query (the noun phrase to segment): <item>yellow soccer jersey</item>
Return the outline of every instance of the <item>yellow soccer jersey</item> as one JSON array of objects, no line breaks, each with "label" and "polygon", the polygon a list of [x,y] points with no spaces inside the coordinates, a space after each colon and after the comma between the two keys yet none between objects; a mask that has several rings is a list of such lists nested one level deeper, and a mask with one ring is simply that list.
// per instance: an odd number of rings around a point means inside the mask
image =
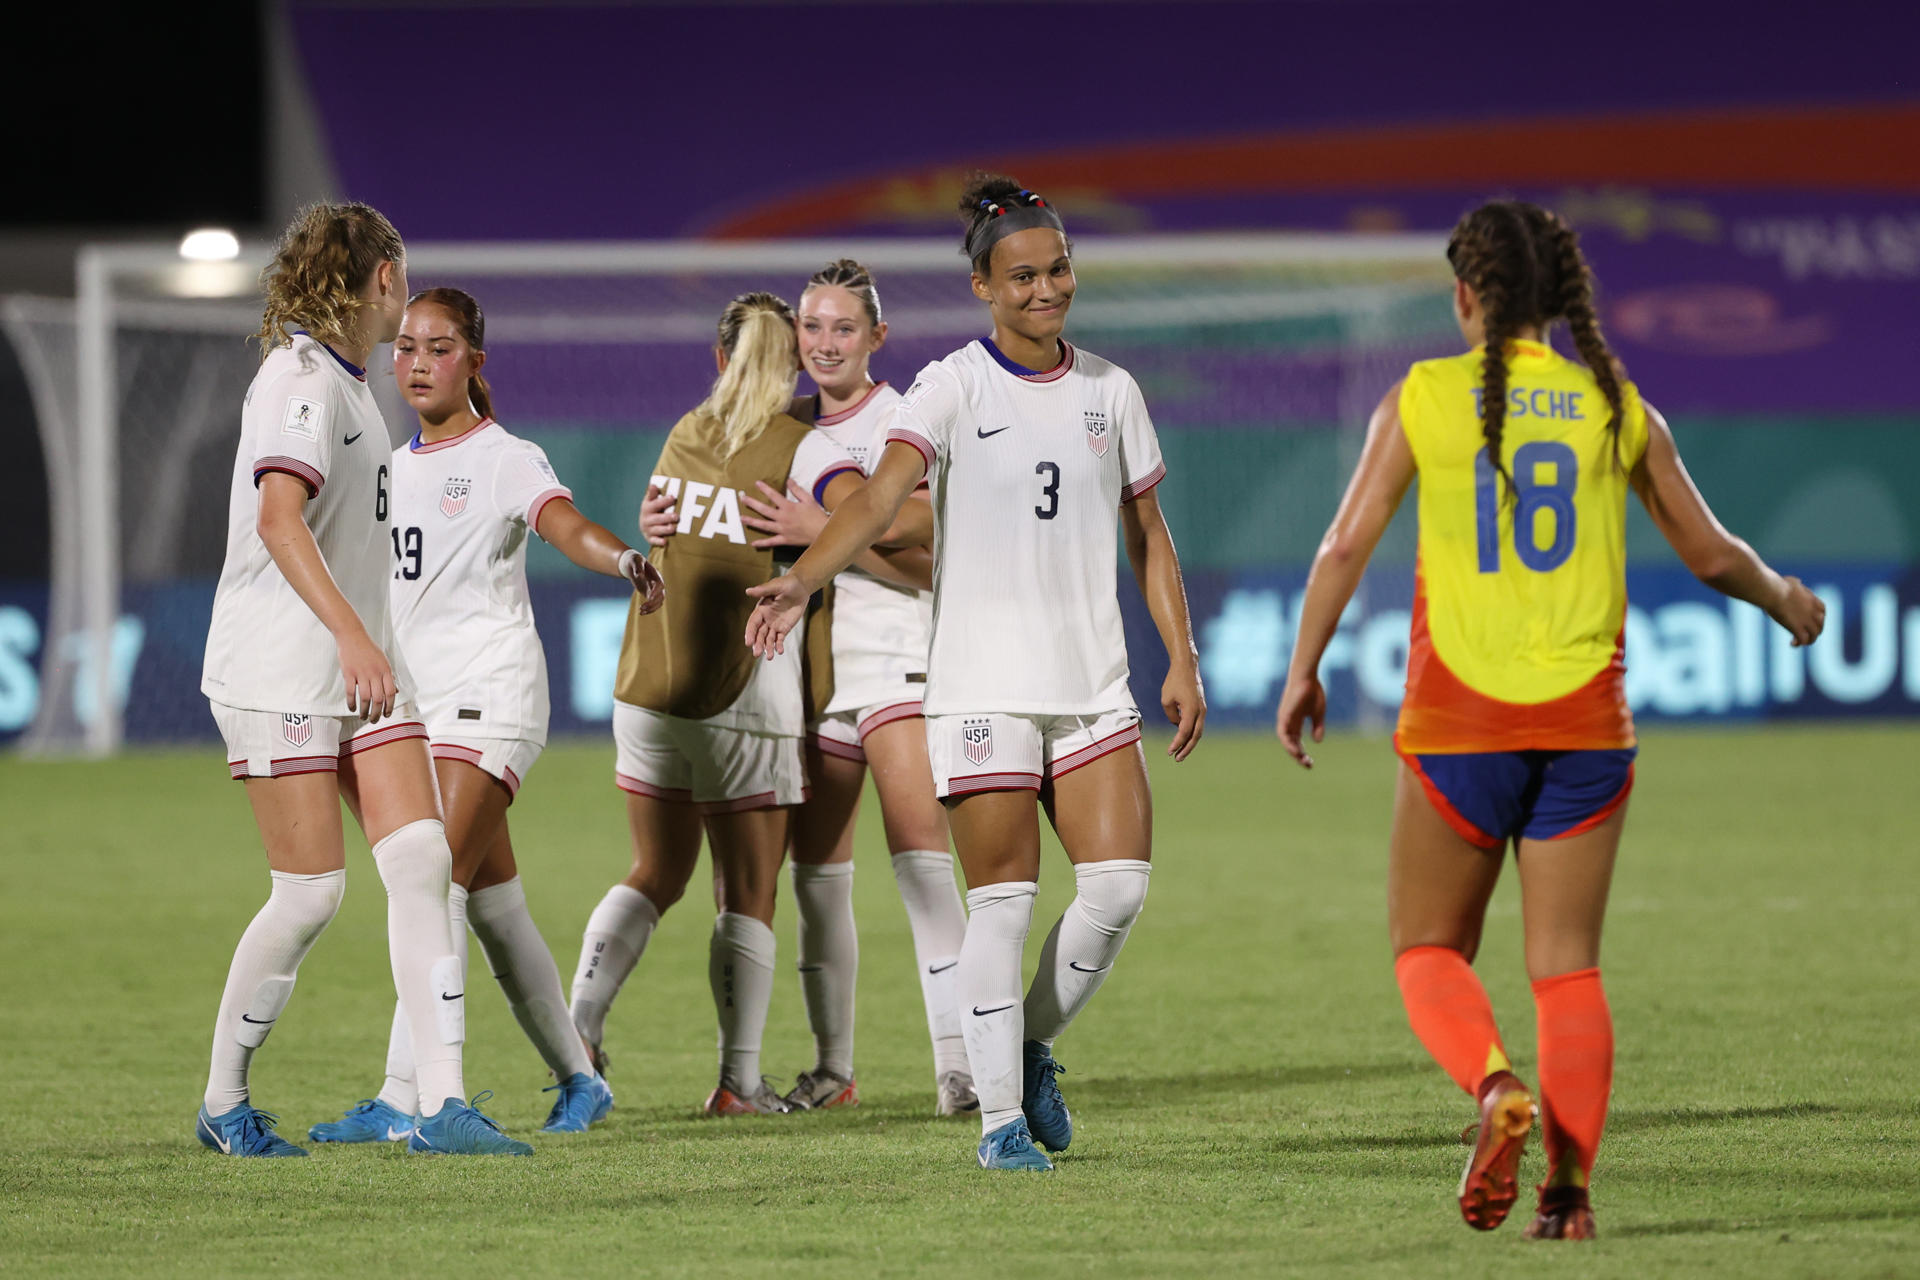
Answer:
[{"label": "yellow soccer jersey", "polygon": [[[1408,687],[1400,728],[1405,750],[1569,749],[1626,745],[1633,739],[1620,682],[1625,599],[1624,511],[1629,474],[1647,447],[1647,421],[1635,387],[1623,384],[1624,402],[1617,452],[1607,429],[1610,407],[1589,370],[1534,342],[1511,343],[1502,452],[1514,480],[1513,498],[1488,458],[1480,421],[1482,351],[1415,363],[1402,386],[1398,413],[1419,473],[1419,559]],[[1516,706],[1532,709],[1518,718],[1505,711]]]}]

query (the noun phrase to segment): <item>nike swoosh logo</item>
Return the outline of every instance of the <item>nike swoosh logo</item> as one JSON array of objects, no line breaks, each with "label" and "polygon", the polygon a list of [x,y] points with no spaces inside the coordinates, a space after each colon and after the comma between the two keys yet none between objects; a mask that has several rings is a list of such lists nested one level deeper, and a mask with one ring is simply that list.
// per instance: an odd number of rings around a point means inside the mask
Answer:
[{"label": "nike swoosh logo", "polygon": [[942,966],[931,966],[927,969],[929,974],[938,974],[954,968],[958,963],[957,959]]},{"label": "nike swoosh logo", "polygon": [[223,1154],[231,1154],[231,1143],[217,1131],[210,1126],[203,1126],[208,1134],[219,1147]]},{"label": "nike swoosh logo", "polygon": [[402,1130],[396,1129],[390,1126],[387,1131],[386,1140],[390,1142],[404,1140],[411,1136],[412,1130]]},{"label": "nike swoosh logo", "polygon": [[991,431],[976,428],[977,438],[985,439],[1011,429],[1011,427],[1007,426]]},{"label": "nike swoosh logo", "polygon": [[449,1001],[463,999],[464,993],[450,995],[442,993],[441,998],[444,1001]]},{"label": "nike swoosh logo", "polygon": [[1069,961],[1069,968],[1079,972],[1092,974],[1103,972],[1112,966],[1105,966],[1098,968],[1088,968],[1078,965],[1077,962]]},{"label": "nike swoosh logo", "polygon": [[359,439],[364,432],[361,432],[345,438],[342,444],[349,446]]},{"label": "nike swoosh logo", "polygon": [[273,1019],[261,1020],[256,1020],[243,1013],[242,1018],[243,1022],[258,1025],[270,1025],[277,1020]]},{"label": "nike swoosh logo", "polygon": [[1008,1002],[1010,1003],[985,1010],[982,1010],[975,1006],[972,1011],[975,1016],[985,1016],[1010,1009],[1014,1007],[1014,1002]]}]

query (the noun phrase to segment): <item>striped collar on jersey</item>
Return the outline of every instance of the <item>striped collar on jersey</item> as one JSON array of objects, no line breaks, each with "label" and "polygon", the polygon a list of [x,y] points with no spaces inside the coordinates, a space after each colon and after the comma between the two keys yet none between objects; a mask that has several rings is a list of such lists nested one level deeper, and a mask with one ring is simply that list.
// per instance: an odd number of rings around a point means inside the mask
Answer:
[{"label": "striped collar on jersey", "polygon": [[820,415],[821,397],[817,391],[813,397],[814,411],[813,426],[831,426],[845,421],[861,411],[881,389],[890,384],[883,380],[876,383],[856,402],[847,408],[829,415]]},{"label": "striped collar on jersey", "polygon": [[313,336],[309,331],[302,329],[293,331],[296,336],[306,336],[311,338],[334,358],[336,362],[358,380],[364,383],[366,379],[366,369],[349,362],[329,345]]},{"label": "striped collar on jersey", "polygon": [[978,340],[990,356],[1005,370],[1024,381],[1035,383],[1045,383],[1054,381],[1064,376],[1073,367],[1075,356],[1074,348],[1065,339],[1061,339],[1062,358],[1053,368],[1043,371],[1033,370],[1010,359],[997,346],[990,337],[983,337]]},{"label": "striped collar on jersey", "polygon": [[431,443],[422,443],[422,433],[417,431],[408,444],[409,451],[416,453],[427,453],[450,448],[468,439],[495,422],[491,417],[485,417],[466,431],[452,437]]}]

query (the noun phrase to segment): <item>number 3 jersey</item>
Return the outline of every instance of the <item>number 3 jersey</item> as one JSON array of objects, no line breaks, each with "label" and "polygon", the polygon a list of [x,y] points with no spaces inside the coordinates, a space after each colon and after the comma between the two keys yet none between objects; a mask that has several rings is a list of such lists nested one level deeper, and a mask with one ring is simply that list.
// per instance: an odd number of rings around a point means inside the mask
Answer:
[{"label": "number 3 jersey", "polygon": [[303,333],[266,355],[248,390],[241,416],[241,437],[231,478],[226,554],[214,601],[200,688],[213,701],[240,709],[337,716],[349,714],[336,640],[280,573],[258,533],[258,484],[275,472],[297,477],[309,492],[303,515],[328,570],[374,642],[393,661],[387,590],[389,558],[387,477],[390,449],[387,429],[362,371]]},{"label": "number 3 jersey", "polygon": [[461,435],[427,444],[418,435],[393,453],[394,520],[391,538],[391,593],[395,633],[418,689],[417,702],[430,736],[545,741],[550,709],[547,669],[528,593],[525,566],[527,540],[547,502],[571,498],[540,448],[486,419]]},{"label": "number 3 jersey", "polygon": [[1397,412],[1419,476],[1419,548],[1407,680],[1395,741],[1403,753],[1434,753],[1625,748],[1636,741],[1624,693],[1625,507],[1630,472],[1647,448],[1647,419],[1634,386],[1623,383],[1624,406],[1617,447],[1607,427],[1611,409],[1589,370],[1539,343],[1511,343],[1501,454],[1513,478],[1512,496],[1487,458],[1480,416],[1482,351],[1415,363],[1402,384]]},{"label": "number 3 jersey", "polygon": [[1116,517],[1119,506],[1154,487],[1166,472],[1140,389],[1124,369],[1063,342],[1063,359],[1052,371],[1035,372],[1010,361],[989,339],[980,339],[924,369],[897,409],[887,441],[909,443],[921,452],[929,469],[935,516],[934,620],[924,708],[928,716],[978,712],[1079,716],[1132,706],[1125,643],[1117,597]]}]

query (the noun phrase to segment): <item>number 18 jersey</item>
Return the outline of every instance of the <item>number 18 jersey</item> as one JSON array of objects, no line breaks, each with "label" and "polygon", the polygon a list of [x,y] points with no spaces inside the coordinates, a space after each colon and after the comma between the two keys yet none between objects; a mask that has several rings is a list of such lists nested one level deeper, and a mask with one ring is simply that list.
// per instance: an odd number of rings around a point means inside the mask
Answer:
[{"label": "number 18 jersey", "polygon": [[1632,384],[1623,384],[1624,403],[1617,450],[1607,427],[1611,409],[1590,371],[1538,343],[1511,343],[1501,453],[1513,479],[1512,496],[1487,456],[1480,418],[1482,351],[1415,363],[1403,383],[1397,409],[1419,476],[1419,546],[1407,685],[1395,740],[1403,752],[1428,753],[1625,748],[1635,743],[1624,693],[1625,509],[1629,473],[1647,448],[1646,415]]},{"label": "number 18 jersey", "polygon": [[1157,485],[1165,473],[1157,438],[1139,389],[1130,375],[1105,359],[1063,343],[1063,360],[1049,372],[1024,369],[983,338],[924,368],[897,408],[887,441],[911,444],[926,459],[935,514],[934,619],[924,708],[928,716],[983,712],[1079,716],[1130,707],[1127,656],[1116,592],[1118,507]]}]

